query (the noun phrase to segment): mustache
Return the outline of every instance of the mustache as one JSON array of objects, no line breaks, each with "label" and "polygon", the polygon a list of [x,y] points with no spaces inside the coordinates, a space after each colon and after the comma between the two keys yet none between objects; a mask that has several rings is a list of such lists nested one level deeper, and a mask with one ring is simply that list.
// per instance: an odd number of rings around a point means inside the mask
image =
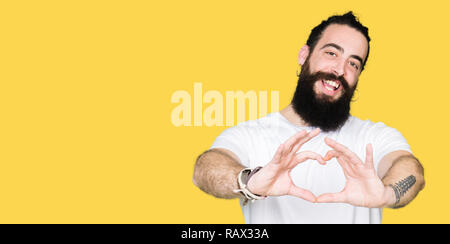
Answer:
[{"label": "mustache", "polygon": [[346,91],[347,91],[351,90],[349,85],[346,79],[342,76],[338,76],[332,73],[328,73],[320,71],[317,72],[313,74],[311,74],[304,78],[307,78],[305,79],[311,82],[315,82],[319,80],[326,80],[339,81],[339,82],[343,87]]}]

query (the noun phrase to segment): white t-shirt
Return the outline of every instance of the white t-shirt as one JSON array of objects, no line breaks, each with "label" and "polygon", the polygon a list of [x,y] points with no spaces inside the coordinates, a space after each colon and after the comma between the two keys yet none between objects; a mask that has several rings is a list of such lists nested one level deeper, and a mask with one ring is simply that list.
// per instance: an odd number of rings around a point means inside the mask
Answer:
[{"label": "white t-shirt", "polygon": [[[342,203],[311,203],[303,199],[291,196],[282,196],[278,197],[268,197],[243,206],[241,200],[241,205],[246,223],[377,223],[381,223],[382,209],[358,207]],[[251,168],[265,165],[271,161],[279,145],[298,132],[303,129],[311,131],[313,127],[301,127],[293,124],[277,111],[257,120],[244,122],[227,129],[216,138],[211,148],[225,148],[236,154],[244,166]],[[374,153],[374,160],[375,168],[378,169],[379,161],[388,153],[399,150],[411,151],[409,145],[400,132],[381,123],[374,123],[368,120],[364,121],[352,116],[348,120],[340,130],[327,133],[323,132],[303,145],[300,151],[313,151],[323,156],[331,149],[323,140],[327,136],[346,146],[364,161],[366,145],[372,142]],[[299,187],[310,190],[316,196],[326,193],[341,192],[346,182],[342,169],[334,157],[324,166],[313,160],[309,160],[301,163],[291,171],[292,181]]]}]

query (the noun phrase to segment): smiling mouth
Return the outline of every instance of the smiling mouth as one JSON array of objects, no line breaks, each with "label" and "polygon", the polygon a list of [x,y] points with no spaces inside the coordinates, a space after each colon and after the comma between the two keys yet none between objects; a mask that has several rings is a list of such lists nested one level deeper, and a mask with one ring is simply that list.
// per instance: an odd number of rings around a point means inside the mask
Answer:
[{"label": "smiling mouth", "polygon": [[326,80],[322,80],[322,83],[325,89],[327,89],[329,91],[334,91],[338,90],[341,85],[339,81]]},{"label": "smiling mouth", "polygon": [[337,94],[338,94],[340,90],[342,90],[341,86],[342,86],[341,82],[338,80],[327,80],[323,79],[320,83],[321,91],[324,95],[328,96],[333,97]]}]

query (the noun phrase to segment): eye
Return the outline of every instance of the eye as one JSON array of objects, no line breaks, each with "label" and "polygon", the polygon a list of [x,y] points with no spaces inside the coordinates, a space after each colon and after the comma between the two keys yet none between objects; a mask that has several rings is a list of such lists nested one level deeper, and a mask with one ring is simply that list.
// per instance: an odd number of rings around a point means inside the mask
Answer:
[{"label": "eye", "polygon": [[331,51],[329,51],[325,52],[325,53],[331,56],[336,57],[337,55],[337,54]]},{"label": "eye", "polygon": [[359,70],[359,65],[356,63],[352,61],[349,61],[349,64],[354,68],[357,70]]}]

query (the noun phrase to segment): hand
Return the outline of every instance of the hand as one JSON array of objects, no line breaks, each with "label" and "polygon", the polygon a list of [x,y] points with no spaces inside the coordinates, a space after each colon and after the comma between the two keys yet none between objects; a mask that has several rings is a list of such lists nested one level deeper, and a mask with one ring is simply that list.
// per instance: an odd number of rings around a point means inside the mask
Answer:
[{"label": "hand", "polygon": [[322,156],[316,153],[308,151],[297,153],[301,146],[320,133],[320,129],[316,129],[308,133],[304,130],[298,133],[279,146],[272,160],[264,167],[254,175],[250,179],[247,185],[249,190],[253,193],[263,196],[276,196],[289,195],[296,196],[311,202],[314,202],[316,198],[310,191],[297,187],[293,182],[290,175],[291,170],[301,163],[309,159],[315,160],[322,164],[326,164]]},{"label": "hand", "polygon": [[372,208],[380,208],[385,206],[389,202],[390,191],[389,187],[385,187],[383,183],[376,173],[373,162],[373,149],[371,144],[366,145],[366,158],[364,164],[357,155],[346,147],[329,138],[325,138],[325,143],[335,150],[328,151],[324,159],[326,161],[330,160],[331,158],[336,157],[343,170],[346,180],[346,184],[342,192],[336,193],[331,193],[320,195],[315,201],[319,203],[346,203],[357,206]]}]

